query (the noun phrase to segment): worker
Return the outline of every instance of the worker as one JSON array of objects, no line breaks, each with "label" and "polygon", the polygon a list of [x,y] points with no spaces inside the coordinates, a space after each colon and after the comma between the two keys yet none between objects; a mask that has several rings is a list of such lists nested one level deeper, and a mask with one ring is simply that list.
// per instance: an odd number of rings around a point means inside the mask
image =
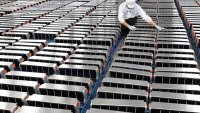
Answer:
[{"label": "worker", "polygon": [[130,30],[134,30],[137,28],[134,26],[137,20],[137,16],[141,15],[139,16],[143,17],[141,18],[150,24],[154,27],[158,29],[158,30],[162,30],[166,28],[164,28],[159,26],[152,20],[150,16],[148,16],[144,10],[136,3],[136,0],[127,0],[121,4],[120,5],[118,11],[118,20],[119,20],[121,24],[121,28],[122,36],[125,37],[126,37]]}]

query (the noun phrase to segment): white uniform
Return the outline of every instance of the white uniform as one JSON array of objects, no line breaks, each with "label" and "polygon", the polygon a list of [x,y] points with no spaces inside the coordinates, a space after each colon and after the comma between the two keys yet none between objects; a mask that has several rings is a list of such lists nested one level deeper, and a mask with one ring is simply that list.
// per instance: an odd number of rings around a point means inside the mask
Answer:
[{"label": "white uniform", "polygon": [[119,9],[118,14],[118,20],[122,23],[127,19],[136,17],[140,15],[144,21],[145,20],[147,22],[148,22],[152,21],[151,17],[149,17],[143,9],[137,4],[135,4],[135,7],[131,9],[128,8],[126,4],[126,2],[125,2],[121,4],[120,4],[119,8],[118,11]]}]

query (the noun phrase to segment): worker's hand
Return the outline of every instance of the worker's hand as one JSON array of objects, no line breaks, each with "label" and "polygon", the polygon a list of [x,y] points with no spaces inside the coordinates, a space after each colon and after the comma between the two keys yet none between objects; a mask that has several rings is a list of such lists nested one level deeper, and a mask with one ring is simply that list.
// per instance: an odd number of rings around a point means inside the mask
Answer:
[{"label": "worker's hand", "polygon": [[134,31],[136,28],[135,26],[131,26],[129,25],[128,27],[129,29]]},{"label": "worker's hand", "polygon": [[156,29],[160,31],[161,30],[163,30],[166,29],[157,25],[156,26],[155,25]]}]

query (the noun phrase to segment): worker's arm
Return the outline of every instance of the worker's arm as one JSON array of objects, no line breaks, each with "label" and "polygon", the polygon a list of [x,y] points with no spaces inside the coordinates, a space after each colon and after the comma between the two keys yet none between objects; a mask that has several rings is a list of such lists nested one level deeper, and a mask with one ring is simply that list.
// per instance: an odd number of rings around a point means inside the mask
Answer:
[{"label": "worker's arm", "polygon": [[134,26],[129,25],[125,20],[122,24],[131,30],[135,30],[137,28]]},{"label": "worker's arm", "polygon": [[166,29],[159,26],[153,21],[149,15],[147,15],[145,11],[139,6],[138,7],[138,11],[139,15],[143,18],[142,19],[149,23],[152,27],[154,27],[159,30]]},{"label": "worker's arm", "polygon": [[145,11],[139,6],[138,7],[138,12],[139,14],[142,18],[144,20],[150,24],[151,26],[155,27],[157,24],[153,21],[149,15],[147,15]]},{"label": "worker's arm", "polygon": [[157,24],[152,20],[149,22],[148,22],[151,26],[156,27]]},{"label": "worker's arm", "polygon": [[130,25],[129,25],[125,20],[122,24],[128,28],[129,28]]}]

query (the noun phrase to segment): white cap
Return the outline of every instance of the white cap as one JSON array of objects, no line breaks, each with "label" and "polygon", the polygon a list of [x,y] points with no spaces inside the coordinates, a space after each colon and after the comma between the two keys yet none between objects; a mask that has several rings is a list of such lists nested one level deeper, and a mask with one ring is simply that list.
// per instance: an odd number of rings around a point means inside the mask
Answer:
[{"label": "white cap", "polygon": [[126,0],[126,5],[130,8],[134,8],[135,6],[136,0]]}]

